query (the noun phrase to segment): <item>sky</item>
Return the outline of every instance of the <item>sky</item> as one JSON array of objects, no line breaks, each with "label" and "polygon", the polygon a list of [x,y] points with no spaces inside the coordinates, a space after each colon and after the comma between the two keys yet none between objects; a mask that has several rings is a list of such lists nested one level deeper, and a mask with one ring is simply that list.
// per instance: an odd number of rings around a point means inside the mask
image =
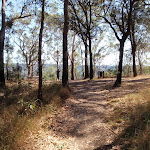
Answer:
[{"label": "sky", "polygon": [[[101,63],[101,65],[113,65],[113,66],[118,64],[119,55],[118,51],[114,49],[113,52],[106,56]],[[13,1],[14,7],[14,9],[16,9],[17,5],[18,7],[17,2],[19,0],[15,0]],[[125,50],[130,48],[130,44],[128,41],[125,46]],[[6,15],[7,14],[8,15],[12,14],[10,12],[10,9],[6,9],[7,11]],[[16,50],[13,54],[15,56],[13,57],[18,57],[17,52]],[[54,63],[53,59],[50,57],[50,61],[48,62]],[[20,3],[21,4],[20,7],[22,5],[21,2],[23,3],[25,0],[21,0]],[[62,11],[62,6],[60,6],[60,14]],[[13,59],[14,64],[16,61],[16,59]],[[8,0],[7,3],[11,2],[11,0]],[[18,9],[16,10],[20,11],[21,9],[20,10]],[[17,47],[14,48],[17,49]],[[1,5],[0,7],[1,9]],[[5,55],[6,57],[6,54]],[[6,61],[6,58],[5,59]]]}]

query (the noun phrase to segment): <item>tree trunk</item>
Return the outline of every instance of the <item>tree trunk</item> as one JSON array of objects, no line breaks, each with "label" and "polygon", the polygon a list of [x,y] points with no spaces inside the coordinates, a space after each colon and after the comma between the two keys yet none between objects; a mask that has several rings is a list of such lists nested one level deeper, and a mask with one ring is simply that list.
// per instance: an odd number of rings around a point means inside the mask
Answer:
[{"label": "tree trunk", "polygon": [[7,57],[6,68],[7,80],[9,80],[9,58],[10,60],[8,49],[7,51]]},{"label": "tree trunk", "polygon": [[140,57],[140,50],[138,48],[138,56],[139,66],[139,70],[141,76],[143,73],[142,63]]},{"label": "tree trunk", "polygon": [[123,56],[124,46],[125,40],[121,39],[120,41],[120,45],[119,52],[120,53],[119,56],[119,62],[118,69],[117,78],[115,82],[114,87],[118,87],[121,86],[122,74],[122,68],[123,60]]},{"label": "tree trunk", "polygon": [[82,76],[84,79],[84,69],[83,60],[82,53],[83,55],[82,48],[80,48],[81,50],[81,54],[82,66]]},{"label": "tree trunk", "polygon": [[32,77],[31,76],[31,65],[30,64],[27,66],[28,70],[28,78]]},{"label": "tree trunk", "polygon": [[84,79],[87,79],[89,76],[88,66],[87,57],[88,50],[87,49],[87,38],[85,42],[84,41],[85,49],[85,75]]},{"label": "tree trunk", "polygon": [[8,64],[6,64],[6,68],[7,80],[9,80],[9,73]]},{"label": "tree trunk", "polygon": [[44,11],[45,7],[45,0],[43,0],[42,7],[42,11],[41,22],[41,26],[39,36],[39,46],[38,59],[39,73],[39,84],[38,95],[38,99],[40,103],[38,104],[41,104],[42,98],[42,62],[41,58],[42,52],[42,39],[43,35],[44,23],[44,13],[45,9]]},{"label": "tree trunk", "polygon": [[72,50],[72,54],[71,67],[72,65],[71,70],[71,80],[74,80],[75,73],[74,70],[75,70],[74,67],[74,55],[75,49],[74,51],[75,43],[75,39],[76,33],[74,33],[73,44]]},{"label": "tree trunk", "polygon": [[135,42],[132,46],[132,50],[133,62],[133,76],[136,77],[137,76],[136,65],[135,61],[135,57],[136,53],[135,55],[136,50],[136,46]]},{"label": "tree trunk", "polygon": [[57,48],[57,62],[56,60],[57,66],[57,80],[59,80],[59,72],[60,74],[59,65],[59,52]]},{"label": "tree trunk", "polygon": [[136,65],[135,58],[136,52],[136,48],[135,35],[135,28],[134,30],[135,23],[132,19],[131,21],[131,25],[130,38],[132,51],[133,61],[133,76],[136,77],[137,76]]},{"label": "tree trunk", "polygon": [[93,60],[92,55],[91,42],[91,25],[92,21],[91,16],[92,16],[91,9],[91,5],[89,0],[90,8],[90,24],[88,29],[89,37],[89,47],[90,61],[90,79],[93,79]]},{"label": "tree trunk", "polygon": [[64,21],[65,19],[64,23],[63,36],[63,69],[62,82],[63,86],[67,86],[68,84],[68,55],[67,40],[68,31],[69,23],[68,8],[69,2],[70,1],[66,0],[64,2]]},{"label": "tree trunk", "polygon": [[90,79],[93,79],[93,61],[91,47],[91,38],[89,33],[89,46],[90,60]]},{"label": "tree trunk", "polygon": [[32,66],[31,77],[33,77],[34,73],[33,65],[34,65],[32,61],[32,65],[31,68]]},{"label": "tree trunk", "polygon": [[4,46],[5,32],[5,6],[6,0],[2,0],[2,27],[0,31],[0,86],[4,86],[5,84],[4,69]]}]

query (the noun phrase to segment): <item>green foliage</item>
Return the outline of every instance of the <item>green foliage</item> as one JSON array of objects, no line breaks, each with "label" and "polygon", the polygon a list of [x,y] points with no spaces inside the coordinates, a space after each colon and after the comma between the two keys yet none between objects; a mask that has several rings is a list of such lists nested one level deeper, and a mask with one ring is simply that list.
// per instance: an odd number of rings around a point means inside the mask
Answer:
[{"label": "green foliage", "polygon": [[56,70],[54,66],[49,66],[51,67],[45,68],[43,70],[43,76],[45,80],[56,80]]}]

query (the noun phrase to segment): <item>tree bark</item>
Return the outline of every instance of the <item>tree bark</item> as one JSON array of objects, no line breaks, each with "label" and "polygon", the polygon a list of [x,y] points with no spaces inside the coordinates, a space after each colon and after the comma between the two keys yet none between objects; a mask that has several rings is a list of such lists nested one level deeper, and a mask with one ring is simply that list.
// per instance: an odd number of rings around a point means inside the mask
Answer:
[{"label": "tree bark", "polygon": [[76,33],[74,31],[73,44],[72,50],[72,54],[71,67],[72,65],[71,70],[71,80],[74,80],[75,76],[74,67],[74,55],[75,49],[74,51],[75,43],[75,39]]},{"label": "tree bark", "polygon": [[119,56],[119,62],[118,69],[117,78],[115,82],[114,87],[118,87],[121,86],[122,75],[122,71],[123,57],[124,45],[125,41],[126,40],[122,39],[120,41]]},{"label": "tree bark", "polygon": [[7,49],[7,57],[6,68],[7,80],[9,80],[9,62],[10,56],[9,55],[9,51]]},{"label": "tree bark", "polygon": [[84,79],[87,79],[89,76],[88,66],[87,57],[88,50],[87,47],[87,38],[84,42],[85,48],[85,75]]},{"label": "tree bark", "polygon": [[138,74],[142,75],[143,73],[142,63],[140,57],[140,50],[138,48],[138,55],[139,67],[139,71],[140,73]]},{"label": "tree bark", "polygon": [[45,7],[45,0],[43,0],[42,7],[42,11],[41,22],[41,26],[39,36],[39,46],[38,59],[39,73],[39,84],[38,95],[38,99],[41,104],[42,98],[42,62],[41,58],[42,52],[42,39],[43,35],[44,23],[44,15],[45,9],[44,11]]},{"label": "tree bark", "polygon": [[135,42],[132,46],[132,50],[133,62],[133,76],[136,77],[137,76],[136,65],[135,58],[136,52],[135,54],[136,50],[136,45]]},{"label": "tree bark", "polygon": [[92,17],[91,9],[91,5],[89,0],[90,10],[90,22],[88,30],[89,36],[89,47],[90,61],[90,79],[93,79],[93,60],[92,55],[91,42],[91,26],[92,20],[91,15]]},{"label": "tree bark", "polygon": [[63,69],[62,82],[63,86],[67,86],[68,84],[68,52],[67,43],[68,45],[67,39],[68,31],[69,23],[68,8],[69,2],[70,1],[66,0],[64,2],[64,22],[63,37]]},{"label": "tree bark", "polygon": [[28,68],[28,78],[32,77],[31,76],[31,71],[30,67],[31,69],[30,63],[27,68]]},{"label": "tree bark", "polygon": [[0,31],[0,86],[4,86],[5,84],[4,68],[4,46],[5,32],[5,8],[6,0],[2,0],[2,27]]},{"label": "tree bark", "polygon": [[134,20],[131,20],[131,25],[130,38],[132,51],[133,63],[133,68],[132,66],[133,70],[133,76],[136,77],[137,76],[136,65],[135,59],[136,51],[136,47],[135,34],[135,28],[134,30],[135,24],[135,20],[134,22],[135,18],[134,16]]},{"label": "tree bark", "polygon": [[91,42],[90,31],[89,33],[89,46],[90,60],[90,79],[93,79],[93,62],[92,53],[91,46]]}]

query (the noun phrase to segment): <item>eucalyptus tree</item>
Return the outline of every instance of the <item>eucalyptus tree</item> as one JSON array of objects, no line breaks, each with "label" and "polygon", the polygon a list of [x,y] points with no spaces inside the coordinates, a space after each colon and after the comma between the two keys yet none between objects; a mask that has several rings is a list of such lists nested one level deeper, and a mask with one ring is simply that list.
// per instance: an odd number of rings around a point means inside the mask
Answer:
[{"label": "eucalyptus tree", "polygon": [[116,0],[110,1],[112,0],[107,0],[102,4],[103,12],[103,13],[98,16],[101,17],[105,20],[105,22],[109,24],[110,27],[113,31],[116,37],[119,42],[120,46],[119,47],[119,60],[117,77],[116,81],[114,85],[115,87],[121,85],[122,75],[123,56],[124,50],[124,45],[127,39],[130,34],[131,24],[131,20],[133,15],[134,7],[138,1],[139,0],[129,0],[123,1],[125,0],[119,0],[121,1]]},{"label": "eucalyptus tree", "polygon": [[[147,26],[149,23],[150,18],[150,14],[149,10],[150,4],[148,4],[148,1],[144,0],[146,1],[138,1],[134,7],[133,15],[132,16],[131,21],[130,38],[132,51],[133,61],[133,75],[134,77],[137,76],[136,65],[136,60],[135,60],[137,48],[138,44],[140,44],[140,39],[144,38],[144,32],[143,32],[145,30],[148,34],[148,30],[149,30]],[[141,66],[141,62],[139,61],[140,66]],[[143,31],[142,32],[141,32],[140,32],[142,28]],[[139,50],[138,53],[139,54]],[[138,56],[139,59],[139,55]]]},{"label": "eucalyptus tree", "polygon": [[63,69],[62,82],[63,86],[67,86],[68,84],[68,41],[67,43],[68,37],[69,21],[68,9],[69,1],[70,0],[64,0],[64,21],[63,36]]},{"label": "eucalyptus tree", "polygon": [[[54,12],[49,11],[51,12],[47,12],[45,18],[45,27],[44,32],[45,30],[44,35],[44,43],[46,43],[48,48],[47,51],[47,57],[49,61],[52,56],[52,58],[55,62],[57,66],[57,78],[59,81],[60,65],[62,58],[62,53],[63,45],[62,47],[63,38],[63,34],[62,36],[63,30],[63,21],[62,17],[63,18],[62,14],[60,14],[57,12],[52,11]],[[56,10],[55,6],[53,9],[55,8],[55,10]]]},{"label": "eucalyptus tree", "polygon": [[[7,3],[7,0],[2,0],[2,5],[1,9],[2,7],[1,19],[2,17],[1,22],[0,39],[0,85],[4,86],[5,85],[4,68],[4,45],[5,35],[5,31],[6,27],[11,27],[15,21],[15,20],[28,17],[32,15],[31,14],[28,10],[27,8],[28,4],[29,4],[34,1],[30,0],[26,0],[28,1],[24,2],[20,10],[20,13],[18,8],[18,11],[17,9],[14,15],[11,15],[6,17],[6,6],[9,7],[9,6],[13,6],[13,2],[11,2],[11,1]],[[10,14],[10,12],[7,13]],[[11,12],[11,9],[10,10]]]},{"label": "eucalyptus tree", "polygon": [[[87,53],[88,53],[87,49],[89,48],[90,60],[90,79],[94,78],[93,77],[93,64],[92,51],[92,47],[91,43],[92,39],[96,34],[96,30],[98,26],[96,23],[96,18],[93,12],[92,6],[96,6],[95,1],[93,1],[87,0],[89,1],[81,0],[72,1],[74,0],[70,1],[71,11],[72,12],[71,15],[70,19],[71,29],[75,31],[81,38],[82,39],[85,46],[85,78],[89,77],[88,76],[88,68]],[[87,43],[88,42],[90,43]]]},{"label": "eucalyptus tree", "polygon": [[71,80],[74,80],[75,78],[77,69],[76,66],[77,62],[76,64],[76,58],[79,63],[80,61],[79,62],[80,58],[75,56],[78,56],[79,52],[76,51],[79,50],[81,44],[83,44],[82,41],[77,35],[75,31],[72,32],[71,30],[68,35],[68,44],[69,42],[68,47],[69,45],[68,50],[68,54],[71,64]]},{"label": "eucalyptus tree", "polygon": [[146,62],[148,55],[150,51],[150,46],[149,42],[150,36],[150,29],[149,31],[145,31],[144,35],[143,33],[142,36],[142,37],[138,39],[137,44],[137,54],[139,69],[139,73],[140,75],[143,74],[143,68],[144,62]]},{"label": "eucalyptus tree", "polygon": [[39,83],[38,94],[38,98],[39,102],[38,100],[39,104],[40,104],[43,99],[42,98],[42,58],[41,60],[42,52],[42,43],[43,35],[44,25],[45,11],[45,0],[41,0],[42,4],[42,8],[41,19],[41,23],[39,35],[39,42],[38,57],[38,63],[39,77]]},{"label": "eucalyptus tree", "polygon": [[6,74],[7,76],[6,75],[8,81],[9,79],[9,71],[10,73],[9,68],[11,60],[11,56],[14,49],[13,45],[10,43],[10,37],[8,37],[10,36],[6,37],[5,41],[6,40],[5,44],[5,48],[6,54],[7,55],[6,58]]},{"label": "eucalyptus tree", "polygon": [[5,85],[4,69],[4,51],[3,53],[4,49],[4,45],[5,31],[5,25],[6,27],[5,23],[6,25],[5,20],[5,12],[6,0],[2,0],[2,26],[0,32],[0,85],[3,85],[1,86]]},{"label": "eucalyptus tree", "polygon": [[[87,36],[87,25],[85,25],[85,21],[87,24],[88,19],[87,21],[87,18],[85,20],[85,16],[83,19],[84,14],[83,16],[83,11],[81,6],[80,8],[81,2],[76,0],[77,1],[70,1],[69,5],[71,6],[70,9],[70,28],[76,32],[77,35],[78,33],[79,38],[80,36],[85,46],[85,79],[89,77],[88,64],[88,58],[87,60],[88,52]],[[87,17],[87,9],[86,8],[86,13],[85,13]],[[87,4],[86,2],[85,5]]]},{"label": "eucalyptus tree", "polygon": [[28,26],[27,32],[23,26],[23,29],[20,28],[17,32],[16,30],[16,37],[14,41],[18,48],[19,48],[18,51],[24,59],[25,61],[26,67],[28,71],[28,78],[32,76],[33,74],[33,68],[37,62],[38,54],[38,35],[37,33],[38,29],[37,27],[29,28]]}]

